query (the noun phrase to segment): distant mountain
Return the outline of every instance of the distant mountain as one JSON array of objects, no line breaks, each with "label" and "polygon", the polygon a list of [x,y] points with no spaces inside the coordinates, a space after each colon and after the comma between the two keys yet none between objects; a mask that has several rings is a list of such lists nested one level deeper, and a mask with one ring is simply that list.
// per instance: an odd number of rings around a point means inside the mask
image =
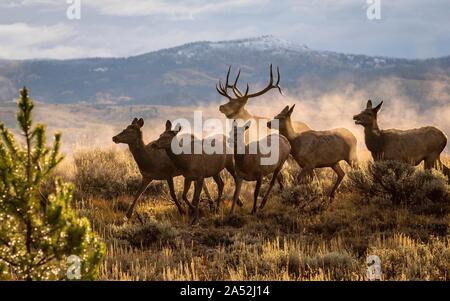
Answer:
[{"label": "distant mountain", "polygon": [[[243,86],[248,80],[255,89],[264,85],[268,79],[268,66],[270,62],[281,67],[281,84],[288,92],[298,96],[307,95],[311,97],[325,93],[333,93],[350,86],[355,89],[363,90],[369,97],[380,98],[391,96],[384,88],[385,80],[394,81],[397,89],[412,101],[424,104],[430,101],[444,101],[450,94],[450,57],[421,60],[413,60],[345,54],[326,51],[315,51],[307,47],[269,36],[255,38],[218,42],[197,42],[127,58],[98,58],[67,60],[36,60],[16,61],[0,60],[0,102],[7,102],[17,97],[18,89],[25,85],[29,87],[34,98],[42,102],[55,103],[73,103],[84,102],[96,104],[167,104],[182,105],[213,101],[221,99],[215,90],[216,81],[224,78],[229,64],[242,69],[241,81]],[[440,93],[432,93],[437,86]]]}]

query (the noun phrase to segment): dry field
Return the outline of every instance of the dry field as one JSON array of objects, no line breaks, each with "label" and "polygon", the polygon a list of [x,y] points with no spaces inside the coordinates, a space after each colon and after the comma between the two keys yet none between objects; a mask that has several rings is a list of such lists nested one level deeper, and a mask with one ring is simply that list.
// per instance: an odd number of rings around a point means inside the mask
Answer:
[{"label": "dry field", "polygon": [[[283,168],[287,186],[282,192],[276,184],[265,209],[252,216],[251,212],[253,184],[244,183],[242,196],[245,205],[232,216],[227,215],[234,187],[232,178],[223,174],[226,186],[222,206],[217,214],[212,212],[202,193],[200,224],[193,226],[189,225],[188,217],[179,215],[169,196],[167,185],[161,182],[153,182],[137,207],[142,223],[135,217],[129,221],[125,220],[125,214],[140,180],[136,165],[128,151],[92,149],[74,153],[73,158],[67,158],[55,173],[76,184],[74,203],[80,214],[90,219],[94,229],[102,235],[107,244],[107,256],[101,268],[101,279],[126,280],[366,280],[366,257],[373,254],[381,257],[383,280],[450,280],[450,250],[449,233],[450,211],[450,189],[439,172],[431,173],[397,164],[371,165],[367,161],[362,172],[349,172],[333,201],[326,197],[334,177],[331,169],[320,170],[312,183],[299,185],[293,181],[298,170],[293,161]],[[207,179],[208,187],[214,198],[216,191],[214,182]],[[175,178],[177,193],[181,194],[182,177]],[[261,188],[264,193],[268,182]]]}]

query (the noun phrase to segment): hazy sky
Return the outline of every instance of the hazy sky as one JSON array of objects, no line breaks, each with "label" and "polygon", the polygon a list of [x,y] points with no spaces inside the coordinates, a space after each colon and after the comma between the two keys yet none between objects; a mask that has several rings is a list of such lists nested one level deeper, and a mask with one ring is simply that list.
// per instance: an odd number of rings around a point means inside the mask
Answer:
[{"label": "hazy sky", "polygon": [[[269,35],[304,44],[313,49],[410,58],[420,58],[450,55],[450,0],[369,0],[381,2],[381,20],[369,20],[367,16],[368,0],[159,0],[0,0],[0,58],[9,59],[38,58],[67,58],[101,56],[129,56],[200,40],[224,40]],[[81,20],[68,20],[66,13],[71,1],[81,1]]]}]

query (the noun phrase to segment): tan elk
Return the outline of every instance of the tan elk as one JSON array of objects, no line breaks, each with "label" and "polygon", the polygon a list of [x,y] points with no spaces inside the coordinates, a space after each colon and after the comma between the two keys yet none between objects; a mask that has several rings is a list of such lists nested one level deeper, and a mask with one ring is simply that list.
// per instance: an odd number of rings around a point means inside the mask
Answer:
[{"label": "tan elk", "polygon": [[[181,175],[181,173],[167,156],[165,152],[157,149],[153,147],[154,142],[145,145],[141,128],[144,126],[144,121],[141,117],[140,119],[134,118],[131,124],[120,133],[112,138],[113,142],[117,144],[122,143],[127,144],[131,153],[137,164],[142,176],[141,184],[134,198],[133,202],[129,208],[126,215],[127,218],[131,218],[133,212],[138,200],[148,187],[152,180],[166,180],[169,186],[170,194],[178,209],[181,214],[185,214],[184,210],[177,199],[174,188],[173,177]],[[183,193],[183,199],[187,199],[185,195]]]},{"label": "tan elk", "polygon": [[[229,119],[238,119],[246,121],[253,119],[257,122],[260,120],[270,120],[270,118],[253,115],[247,111],[245,107],[249,99],[255,98],[263,95],[273,89],[277,89],[282,94],[280,83],[281,78],[280,75],[279,67],[277,67],[277,81],[274,83],[272,63],[269,68],[269,82],[265,88],[258,92],[250,93],[249,83],[244,94],[238,87],[238,83],[241,72],[240,69],[233,84],[230,84],[229,80],[231,69],[231,65],[229,68],[226,77],[225,85],[220,81],[216,88],[217,92],[228,99],[228,103],[220,106],[219,111],[225,115]],[[299,133],[310,130],[309,126],[302,122],[293,122],[294,129]],[[232,89],[233,95],[228,94],[228,89]]]},{"label": "tan elk", "polygon": [[[192,135],[190,141],[180,139],[173,141],[181,130],[181,126],[177,125],[172,131],[172,123],[167,119],[165,131],[160,135],[159,139],[155,142],[155,146],[160,149],[164,150],[172,162],[180,171],[187,181],[195,181],[195,190],[192,202],[193,211],[190,211],[193,225],[198,221],[199,213],[199,201],[201,189],[206,178],[213,177],[216,182],[219,186],[219,194],[217,200],[218,208],[219,206],[223,188],[223,182],[220,176],[220,172],[226,167],[232,175],[235,175],[232,156],[226,149],[226,137],[223,135],[219,135],[200,140]],[[182,153],[175,152],[172,148],[172,143],[178,144],[182,147],[184,143],[190,143],[189,153]],[[216,143],[223,143],[220,151],[212,153],[205,151],[206,142],[213,146]],[[200,148],[200,154],[194,151]]]},{"label": "tan elk", "polygon": [[[302,181],[305,177],[310,176],[315,168],[331,167],[338,177],[330,193],[330,197],[334,197],[335,192],[339,186],[345,175],[340,165],[340,161],[346,161],[350,166],[357,167],[357,141],[354,135],[347,129],[341,128],[324,131],[314,131],[312,130],[300,133],[295,131],[291,121],[291,116],[295,106],[291,107],[287,106],[273,119],[278,120],[279,132],[288,139],[291,145],[291,153],[293,157],[302,169],[298,177],[298,182]],[[272,128],[275,124],[274,120],[267,122],[267,127]]]},{"label": "tan elk", "polygon": [[[170,194],[177,207],[180,214],[185,214],[184,210],[178,201],[176,195],[174,188],[173,177],[181,175],[181,171],[175,166],[165,152],[154,147],[154,141],[146,145],[143,140],[142,128],[144,124],[144,120],[135,118],[130,125],[117,135],[112,138],[113,142],[117,144],[122,143],[127,144],[137,164],[142,177],[141,185],[136,193],[135,197],[126,214],[127,219],[131,217],[139,199],[153,180],[166,180],[169,187]],[[185,179],[182,198],[188,207],[192,210],[192,207],[187,198],[187,194],[191,185],[191,181]],[[209,199],[211,199],[206,185],[203,187]],[[219,191],[222,184],[218,183]]]},{"label": "tan elk", "polygon": [[430,126],[415,129],[405,130],[392,129],[384,130],[380,130],[377,120],[377,116],[383,104],[383,100],[375,107],[372,106],[372,101],[368,100],[366,107],[361,113],[353,117],[355,124],[364,126],[365,142],[375,161],[384,160],[392,160],[410,164],[417,165],[424,161],[425,169],[437,168],[438,167],[442,169],[444,174],[450,179],[450,169],[441,162],[440,155],[447,145],[447,137],[442,131],[434,127]]},{"label": "tan elk", "polygon": [[[256,181],[256,185],[254,193],[254,200],[252,214],[256,213],[257,209],[257,200],[259,195],[262,179],[272,173],[272,178],[268,189],[264,196],[260,205],[260,209],[264,208],[275,181],[289,155],[290,151],[289,141],[283,136],[276,134],[271,134],[257,141],[254,141],[249,144],[245,144],[245,131],[251,126],[251,121],[248,121],[243,127],[239,127],[236,121],[234,121],[230,138],[232,137],[236,177],[236,185],[233,199],[233,203],[230,212],[232,215],[236,203],[239,198],[242,184],[243,181]],[[262,158],[271,156],[273,151],[272,147],[277,147],[278,156],[274,162],[270,164],[262,164]],[[270,153],[263,152],[261,149],[262,146],[266,146],[271,149]],[[249,150],[256,150],[252,152]],[[239,148],[241,145],[241,151]]]}]

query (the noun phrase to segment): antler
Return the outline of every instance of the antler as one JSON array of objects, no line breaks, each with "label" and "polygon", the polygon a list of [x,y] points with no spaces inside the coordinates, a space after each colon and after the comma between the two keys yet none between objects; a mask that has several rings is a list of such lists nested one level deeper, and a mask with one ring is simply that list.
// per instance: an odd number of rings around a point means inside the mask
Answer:
[{"label": "antler", "polygon": [[258,92],[252,94],[248,94],[247,92],[246,97],[248,98],[252,98],[260,96],[266,93],[272,89],[277,88],[282,95],[283,95],[281,87],[279,84],[280,84],[280,80],[281,78],[279,68],[277,65],[277,81],[274,85],[273,71],[272,64],[270,64],[270,77],[268,85],[262,90]]},{"label": "antler", "polygon": [[225,97],[226,97],[231,100],[234,99],[228,93],[228,88],[229,88],[233,87],[229,85],[229,78],[231,70],[231,66],[229,66],[227,74],[226,79],[225,85],[223,85],[221,80],[220,79],[218,85],[216,85],[216,89],[218,93]]},{"label": "antler", "polygon": [[[263,95],[272,89],[277,88],[281,94],[283,94],[280,85],[279,85],[281,77],[280,74],[279,67],[277,67],[277,81],[274,85],[273,72],[273,68],[271,63],[270,68],[270,77],[269,84],[262,90],[253,94],[249,94],[249,84],[247,83],[246,89],[245,93],[240,92],[242,91],[237,87],[241,72],[239,69],[237,76],[233,85],[229,85],[229,78],[231,70],[231,65],[228,69],[225,85],[224,86],[219,79],[219,83],[220,84],[216,85],[216,89],[222,96],[226,97],[230,100],[247,100],[248,98],[252,98]],[[232,89],[235,98],[234,98],[228,94],[228,89]]]}]

